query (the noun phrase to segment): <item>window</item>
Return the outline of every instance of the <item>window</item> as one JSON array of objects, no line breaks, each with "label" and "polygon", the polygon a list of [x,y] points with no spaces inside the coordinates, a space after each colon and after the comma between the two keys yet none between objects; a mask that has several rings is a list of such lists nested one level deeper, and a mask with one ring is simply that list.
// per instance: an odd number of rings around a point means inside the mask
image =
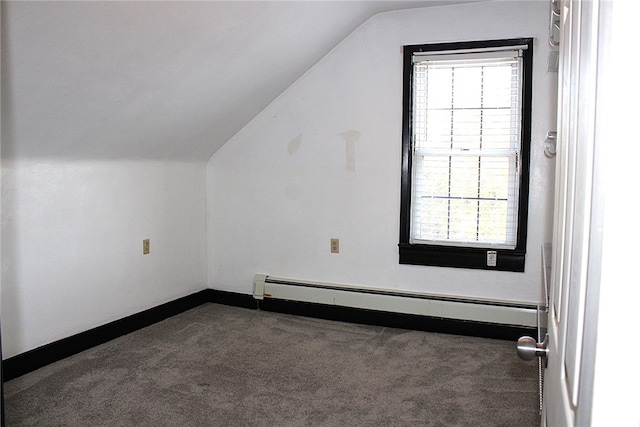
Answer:
[{"label": "window", "polygon": [[532,39],[475,42],[404,46],[403,151],[401,198],[400,263],[409,264],[519,271],[524,271],[528,201],[530,136]]}]

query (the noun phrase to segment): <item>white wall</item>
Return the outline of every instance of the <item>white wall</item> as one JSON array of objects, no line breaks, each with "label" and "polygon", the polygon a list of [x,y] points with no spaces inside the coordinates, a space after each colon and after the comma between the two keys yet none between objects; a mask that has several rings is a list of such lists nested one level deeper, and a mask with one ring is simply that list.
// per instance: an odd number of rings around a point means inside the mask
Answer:
[{"label": "white wall", "polygon": [[[209,268],[209,287],[250,294],[253,274],[262,273],[276,276],[386,288],[537,302],[540,298],[540,245],[550,239],[554,164],[543,155],[545,132],[555,129],[555,88],[557,74],[547,72],[549,3],[521,1],[449,6],[386,13],[373,17],[346,39],[212,156],[207,167],[207,183]],[[531,188],[526,273],[516,273],[399,265],[398,252],[401,147],[402,45],[435,42],[509,38],[535,36]],[[331,237],[340,238],[340,254],[330,254],[329,245]]]},{"label": "white wall", "polygon": [[[2,159],[2,326],[3,354],[6,358],[206,288],[206,238],[205,163],[154,161],[127,161],[20,159]],[[150,238],[151,254],[142,255],[142,241]]]}]

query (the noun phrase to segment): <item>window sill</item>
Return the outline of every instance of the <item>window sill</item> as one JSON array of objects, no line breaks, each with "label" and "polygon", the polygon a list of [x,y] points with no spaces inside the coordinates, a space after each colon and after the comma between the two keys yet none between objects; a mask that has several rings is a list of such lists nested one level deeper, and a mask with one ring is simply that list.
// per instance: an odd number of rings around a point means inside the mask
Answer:
[{"label": "window sill", "polygon": [[[476,248],[430,245],[399,244],[399,260],[400,264],[432,266],[477,269],[501,271],[520,272],[524,272],[525,256],[525,251],[503,249],[483,248]],[[493,251],[494,249],[497,253],[497,261],[495,266],[487,266],[487,251]]]}]

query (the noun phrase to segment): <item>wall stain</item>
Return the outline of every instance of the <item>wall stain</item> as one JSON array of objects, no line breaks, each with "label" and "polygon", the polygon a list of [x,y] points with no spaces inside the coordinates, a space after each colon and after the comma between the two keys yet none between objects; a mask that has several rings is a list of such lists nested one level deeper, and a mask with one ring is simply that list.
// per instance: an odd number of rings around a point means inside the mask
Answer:
[{"label": "wall stain", "polygon": [[360,132],[354,130],[351,130],[337,134],[344,140],[345,144],[345,170],[355,172],[356,168],[356,158],[355,147],[356,143],[360,138]]},{"label": "wall stain", "polygon": [[302,137],[302,133],[298,135],[288,143],[287,151],[290,156],[294,155],[299,149],[301,145]]}]

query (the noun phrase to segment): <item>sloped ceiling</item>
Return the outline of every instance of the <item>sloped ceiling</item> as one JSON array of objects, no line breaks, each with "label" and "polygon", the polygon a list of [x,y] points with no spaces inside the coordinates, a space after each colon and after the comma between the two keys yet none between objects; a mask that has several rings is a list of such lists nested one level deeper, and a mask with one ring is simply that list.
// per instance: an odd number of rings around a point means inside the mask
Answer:
[{"label": "sloped ceiling", "polygon": [[136,2],[88,1],[2,2],[2,157],[37,157],[107,159],[168,159],[205,161],[222,145],[324,55],[371,16],[384,11],[464,2],[465,1],[426,1],[148,1]]}]

